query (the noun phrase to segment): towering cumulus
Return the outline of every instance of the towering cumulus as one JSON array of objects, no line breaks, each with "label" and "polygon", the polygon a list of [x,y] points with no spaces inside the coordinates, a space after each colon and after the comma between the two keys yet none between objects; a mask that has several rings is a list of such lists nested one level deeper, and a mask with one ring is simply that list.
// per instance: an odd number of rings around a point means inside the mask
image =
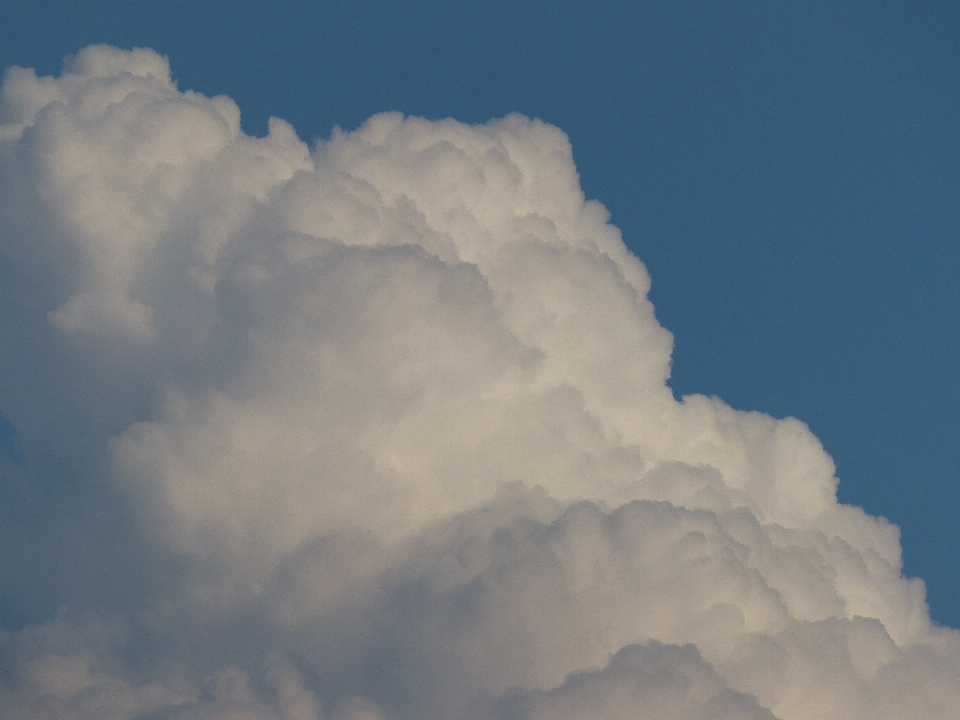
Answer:
[{"label": "towering cumulus", "polygon": [[0,402],[11,449],[0,457],[4,519],[0,535],[0,717],[4,720],[361,720],[604,720],[621,717],[728,720],[886,720],[956,718],[960,702],[960,633],[930,624],[922,582],[902,577],[898,528],[837,501],[833,463],[802,422],[733,410],[716,397],[688,396],[677,402],[667,385],[673,337],[655,319],[645,267],[626,248],[603,206],[582,196],[567,137],[557,128],[515,114],[480,126],[383,114],[308,148],[285,121],[272,119],[265,138],[244,135],[234,101],[178,90],[165,59],[151,50],[82,49],[56,79],[15,67],[5,73],[0,121]]}]

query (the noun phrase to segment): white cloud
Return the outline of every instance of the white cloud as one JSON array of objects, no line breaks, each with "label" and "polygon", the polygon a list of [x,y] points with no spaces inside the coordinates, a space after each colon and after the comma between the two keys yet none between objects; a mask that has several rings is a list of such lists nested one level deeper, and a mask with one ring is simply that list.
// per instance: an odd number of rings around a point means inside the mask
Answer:
[{"label": "white cloud", "polygon": [[[801,421],[735,411],[713,397],[674,399],[667,385],[672,338],[655,320],[646,270],[626,249],[601,204],[583,199],[567,139],[559,129],[515,115],[477,127],[384,114],[308,149],[288,124],[274,118],[264,139],[243,135],[234,102],[177,90],[165,59],[148,50],[127,52],[101,46],[82,50],[56,79],[13,68],[5,77],[0,115],[0,333],[0,410],[16,427],[23,461],[0,468],[5,487],[39,487],[16,496],[18,513],[34,507],[40,522],[4,554],[45,541],[34,562],[7,565],[2,580],[15,604],[33,592],[68,613],[3,634],[2,717],[355,719],[528,717],[835,718],[947,717],[960,703],[960,635],[929,624],[922,582],[902,578],[898,530],[836,500],[833,462]],[[40,581],[66,559],[72,568],[59,582]],[[66,517],[71,529],[49,538]]]},{"label": "white cloud", "polygon": [[724,682],[700,657],[693,645],[678,647],[653,643],[649,646],[632,645],[621,649],[604,670],[571,674],[560,687],[550,691],[519,694],[504,703],[503,717],[543,720],[600,720],[623,716],[626,711],[633,717],[666,720],[674,718],[688,720],[773,720],[773,714],[758,705],[756,698],[729,690]]}]

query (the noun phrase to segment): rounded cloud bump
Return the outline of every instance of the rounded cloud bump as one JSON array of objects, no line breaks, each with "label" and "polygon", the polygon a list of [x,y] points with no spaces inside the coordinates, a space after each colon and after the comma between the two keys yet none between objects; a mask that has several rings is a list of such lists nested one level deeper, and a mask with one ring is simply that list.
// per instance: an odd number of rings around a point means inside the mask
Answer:
[{"label": "rounded cloud bump", "polygon": [[902,578],[897,527],[837,502],[833,463],[803,422],[732,410],[719,399],[693,395],[677,402],[667,385],[673,337],[655,319],[646,269],[627,249],[601,204],[583,198],[567,137],[557,128],[515,114],[477,127],[386,113],[309,148],[283,120],[272,119],[267,137],[247,137],[231,99],[178,91],[165,57],[97,45],[68,60],[59,79],[12,67],[5,75],[0,113],[0,410],[17,430],[18,454],[0,461],[4,498],[30,522],[3,529],[0,718],[337,720],[657,717],[747,719],[951,717],[960,703],[960,634],[930,624],[921,581]]}]

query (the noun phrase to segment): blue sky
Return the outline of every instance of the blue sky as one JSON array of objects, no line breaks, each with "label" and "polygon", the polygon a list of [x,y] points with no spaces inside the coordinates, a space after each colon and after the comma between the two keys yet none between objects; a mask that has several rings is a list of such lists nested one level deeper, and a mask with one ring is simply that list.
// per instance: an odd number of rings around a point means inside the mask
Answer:
[{"label": "blue sky", "polygon": [[[960,133],[960,8],[951,2],[620,2],[588,3],[294,2],[7,2],[0,10],[0,66],[19,65],[58,75],[63,57],[91,43],[150,47],[168,56],[180,89],[228,95],[240,105],[244,131],[263,136],[269,115],[283,117],[306,139],[328,137],[335,124],[349,130],[383,110],[477,123],[515,111],[555,124],[569,135],[584,192],[606,205],[630,249],[649,267],[657,319],[675,335],[672,387],[676,394],[717,394],[734,407],[801,418],[836,461],[840,498],[901,526],[906,573],[925,579],[933,619],[960,627],[960,383],[960,289]],[[0,422],[0,450],[15,457],[15,432]]]}]

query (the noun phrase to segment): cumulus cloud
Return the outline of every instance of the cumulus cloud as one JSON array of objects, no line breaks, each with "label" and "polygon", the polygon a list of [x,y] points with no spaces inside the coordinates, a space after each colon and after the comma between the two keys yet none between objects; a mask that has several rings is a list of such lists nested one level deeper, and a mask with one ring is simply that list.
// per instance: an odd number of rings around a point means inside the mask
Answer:
[{"label": "cumulus cloud", "polygon": [[676,402],[668,386],[672,336],[656,322],[645,267],[627,249],[601,204],[583,198],[567,137],[557,128],[515,114],[477,127],[386,113],[308,148],[287,123],[274,118],[262,139],[244,135],[234,101],[178,90],[165,57],[97,45],[68,60],[58,79],[13,67],[5,74],[0,112],[0,351],[1,475],[5,518],[0,569],[0,718],[341,720],[649,717],[747,719],[952,717],[960,703],[960,633],[930,624],[921,581],[902,578],[898,528],[837,501],[833,463],[803,422],[732,410],[719,399],[693,395]]}]

